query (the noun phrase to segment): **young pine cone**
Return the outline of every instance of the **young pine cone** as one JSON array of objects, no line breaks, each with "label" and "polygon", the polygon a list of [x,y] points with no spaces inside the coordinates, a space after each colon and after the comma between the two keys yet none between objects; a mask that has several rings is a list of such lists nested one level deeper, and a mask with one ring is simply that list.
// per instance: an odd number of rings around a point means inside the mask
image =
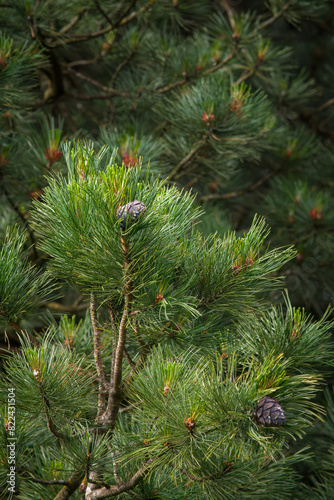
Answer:
[{"label": "young pine cone", "polygon": [[120,225],[123,231],[125,230],[129,224],[139,218],[139,216],[143,214],[146,210],[145,204],[135,199],[134,201],[120,207],[117,211],[117,218],[122,220],[121,221]]},{"label": "young pine cone", "polygon": [[255,414],[255,420],[260,424],[266,426],[279,426],[284,424],[286,420],[285,412],[282,407],[277,400],[269,397],[264,397],[258,402]]}]

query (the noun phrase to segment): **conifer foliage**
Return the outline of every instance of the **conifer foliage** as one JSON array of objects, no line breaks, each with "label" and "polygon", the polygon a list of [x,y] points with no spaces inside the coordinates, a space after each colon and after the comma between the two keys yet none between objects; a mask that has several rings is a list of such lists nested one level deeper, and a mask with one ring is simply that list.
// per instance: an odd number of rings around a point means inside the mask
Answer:
[{"label": "conifer foliage", "polygon": [[[14,386],[17,398],[16,494],[21,499],[109,498],[268,498],[296,498],[301,495],[332,495],[332,447],[314,442],[327,455],[318,460],[325,474],[315,471],[315,483],[296,488],[296,464],[308,456],[291,446],[323,411],[314,400],[333,357],[328,343],[332,312],[326,307],[333,302],[333,139],[334,1],[290,0],[90,0],[13,0],[0,3],[0,309],[1,349],[6,345],[5,378],[1,379],[0,466],[1,493],[7,494],[9,418],[6,408],[7,389]],[[324,428],[327,436],[333,436],[332,399],[328,394],[329,415]],[[284,273],[289,294],[282,292]],[[302,308],[317,314],[317,322]]]},{"label": "conifer foliage", "polygon": [[51,169],[59,169],[63,163],[59,144],[62,134],[70,138],[79,136],[118,148],[117,161],[128,166],[135,165],[141,155],[151,162],[152,171],[163,174],[180,187],[193,188],[200,203],[206,204],[216,216],[215,225],[223,231],[230,226],[242,231],[249,227],[254,213],[259,212],[268,217],[273,230],[271,238],[276,246],[294,244],[299,253],[287,266],[288,285],[294,304],[305,305],[320,317],[332,299],[333,261],[332,229],[334,212],[330,182],[333,162],[333,98],[331,92],[334,65],[333,30],[333,1],[291,0],[250,1],[214,0],[99,0],[66,2],[62,0],[14,0],[0,4],[0,151],[1,203],[8,221],[19,218],[23,224],[28,216],[31,199],[39,196],[45,185],[45,174]]},{"label": "conifer foliage", "polygon": [[[195,227],[202,213],[194,204],[194,197],[154,178],[139,162],[131,168],[118,165],[107,147],[96,153],[90,143],[74,143],[63,148],[68,173],[50,176],[41,198],[33,203],[33,226],[43,251],[48,255],[53,276],[80,288],[91,306],[83,323],[64,318],[36,340],[35,346],[22,330],[22,350],[6,355],[1,390],[2,407],[6,408],[7,388],[14,388],[16,401],[16,493],[21,500],[81,498],[91,500],[116,497],[157,498],[262,498],[269,494],[279,498],[289,498],[295,485],[295,473],[291,465],[307,457],[303,452],[287,453],[288,439],[297,439],[323,410],[313,401],[322,381],[318,367],[331,363],[328,314],[317,323],[287,303],[286,312],[267,303],[262,297],[283,285],[277,271],[296,254],[292,248],[268,249],[264,244],[269,232],[263,219],[256,216],[248,233],[241,237],[229,232],[222,239],[217,233],[205,238]],[[22,257],[20,245],[13,245],[15,260],[25,266],[31,287],[40,298],[51,291],[48,275],[42,280]],[[9,415],[1,411],[0,479],[5,489],[9,465],[6,451],[11,427]],[[7,282],[6,297],[15,291],[17,303],[23,310],[29,298],[25,287],[17,288],[15,276]],[[3,247],[2,265],[14,259]]]}]

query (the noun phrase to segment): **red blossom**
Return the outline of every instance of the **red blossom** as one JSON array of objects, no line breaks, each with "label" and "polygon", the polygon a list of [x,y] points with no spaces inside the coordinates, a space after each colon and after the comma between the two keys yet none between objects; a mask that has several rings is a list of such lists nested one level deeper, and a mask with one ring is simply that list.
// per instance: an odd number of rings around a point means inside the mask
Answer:
[{"label": "red blossom", "polygon": [[196,421],[191,417],[187,418],[189,419],[185,419],[184,424],[186,428],[187,428],[190,433],[192,433],[196,426]]},{"label": "red blossom", "polygon": [[317,209],[313,207],[312,207],[310,211],[309,212],[310,217],[314,220],[318,220],[322,219],[322,215],[321,210]]},{"label": "red blossom", "polygon": [[164,298],[163,294],[160,293],[156,295],[155,299],[155,303],[158,303],[164,300]]},{"label": "red blossom", "polygon": [[129,154],[129,152],[127,151],[125,151],[122,156],[122,158],[123,162],[126,167],[133,166],[135,166],[138,160],[136,156]]},{"label": "red blossom", "polygon": [[47,147],[45,151],[45,158],[52,164],[57,161],[62,157],[62,153],[61,152],[48,147]]},{"label": "red blossom", "polygon": [[215,120],[215,117],[213,113],[210,113],[204,112],[202,116],[202,121],[203,121],[207,123],[211,122]]},{"label": "red blossom", "polygon": [[230,103],[230,111],[238,116],[242,115],[240,114],[242,113],[237,111],[242,107],[243,103],[242,101],[236,98]]}]

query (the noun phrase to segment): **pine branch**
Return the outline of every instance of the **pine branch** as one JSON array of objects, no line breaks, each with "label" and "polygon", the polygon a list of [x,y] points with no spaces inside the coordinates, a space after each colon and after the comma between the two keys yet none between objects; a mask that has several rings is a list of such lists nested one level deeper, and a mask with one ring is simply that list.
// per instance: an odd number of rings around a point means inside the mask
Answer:
[{"label": "pine branch", "polygon": [[29,474],[31,474],[28,470],[24,470],[20,469],[18,471],[19,476],[32,482],[37,484],[52,485],[69,485],[68,481],[64,480],[58,480],[54,479],[49,481],[40,479],[33,477]]},{"label": "pine branch", "polygon": [[223,470],[215,474],[207,476],[202,477],[198,477],[190,473],[185,469],[183,468],[179,471],[188,476],[192,481],[199,482],[203,482],[218,479],[223,475],[230,471],[233,466],[233,462],[229,462],[224,466]]},{"label": "pine branch", "polygon": [[231,6],[229,5],[228,0],[221,0],[221,2],[220,2],[227,14],[232,30],[234,30],[235,24],[233,10]]},{"label": "pine branch", "polygon": [[71,21],[60,30],[60,33],[63,34],[70,30],[71,28],[75,26],[82,17],[87,11],[89,9],[84,9],[78,13],[75,17],[73,17]]},{"label": "pine branch", "polygon": [[94,293],[91,291],[90,308],[90,312],[94,335],[94,357],[97,373],[98,382],[99,386],[98,403],[98,408],[97,419],[104,412],[105,408],[105,396],[107,393],[107,387],[101,356],[101,339],[100,337],[101,331],[97,325],[95,301]]},{"label": "pine branch", "polygon": [[125,280],[124,293],[125,291],[123,312],[119,327],[117,343],[113,360],[113,364],[110,381],[109,395],[107,409],[100,419],[103,424],[113,429],[116,424],[121,396],[122,392],[121,388],[122,376],[122,365],[127,332],[126,329],[126,325],[128,318],[129,310],[131,306],[131,280],[129,274],[130,259],[129,250],[129,243],[122,237],[121,239],[124,257],[124,274]]},{"label": "pine branch", "polygon": [[67,66],[66,72],[67,71],[72,74],[83,80],[88,82],[97,88],[98,88],[108,93],[107,97],[116,96],[132,98],[138,97],[134,94],[132,94],[125,92],[120,91],[111,87],[105,86],[101,84],[97,81],[76,71],[71,67]]},{"label": "pine branch", "polygon": [[113,86],[120,72],[131,60],[135,54],[137,52],[134,50],[133,49],[126,59],[121,62],[116,69],[111,80],[111,85]]},{"label": "pine branch", "polygon": [[229,54],[221,61],[211,68],[203,72],[204,75],[208,75],[213,73],[224,67],[224,66],[236,56],[240,49],[239,48],[237,38],[234,42],[233,51]]},{"label": "pine branch", "polygon": [[[108,498],[115,496],[128,491],[132,489],[142,480],[151,464],[154,462],[154,459],[149,459],[128,481],[106,488],[105,487],[91,492],[88,495],[86,491],[86,500],[96,500]],[[61,500],[56,498],[55,498],[55,500]]]},{"label": "pine branch", "polygon": [[279,11],[273,16],[260,24],[256,29],[251,36],[255,36],[261,31],[265,28],[273,23],[283,15],[286,10],[288,10],[291,4],[291,1],[287,1],[283,6],[280,11]]},{"label": "pine branch", "polygon": [[168,177],[168,180],[172,181],[173,179],[177,180],[180,176],[179,172],[183,170],[185,166],[189,163],[201,147],[206,144],[206,143],[208,139],[208,133],[207,133],[204,138],[199,139],[194,145],[192,149],[189,152],[179,163],[172,171]]},{"label": "pine branch", "polygon": [[131,358],[125,346],[124,348],[124,353],[125,357],[127,360],[129,364],[133,369],[136,365],[132,359]]},{"label": "pine branch", "polygon": [[13,201],[6,188],[3,184],[2,189],[9,204],[18,217],[19,217],[23,224],[24,228],[27,228],[30,240],[31,240],[34,257],[35,260],[37,260],[38,256],[36,248],[36,243],[33,232],[27,222],[20,210],[18,208]]},{"label": "pine branch", "polygon": [[49,407],[50,405],[48,400],[45,394],[41,383],[39,379],[39,374],[36,374],[35,376],[39,390],[43,400],[46,417],[47,422],[47,426],[50,431],[53,435],[59,439],[64,440],[65,438],[63,434],[59,432],[52,419],[49,412]]},{"label": "pine branch", "polygon": [[[183,79],[173,83],[170,83],[161,87],[157,87],[153,92],[158,94],[162,94],[170,91],[176,88],[184,85],[192,80],[199,78],[197,75],[193,76],[188,75]],[[210,68],[202,73],[199,73],[199,76],[208,75],[213,73],[224,67],[226,64],[234,58],[238,51],[237,41],[235,43],[232,52],[228,55],[221,61],[211,68]]]},{"label": "pine branch", "polygon": [[19,324],[9,319],[3,310],[1,306],[1,296],[0,298],[0,316],[2,316],[9,325],[10,326],[19,334],[27,335],[31,343],[37,347],[37,348],[40,347],[38,340],[34,338],[31,334],[21,328]]},{"label": "pine branch", "polygon": [[117,465],[116,461],[114,457],[114,454],[111,450],[111,454],[113,463],[113,473],[115,480],[118,485],[122,484],[122,483],[118,475],[117,469]]},{"label": "pine branch", "polygon": [[253,68],[253,69],[247,71],[242,75],[239,78],[236,82],[236,85],[238,85],[249,78],[254,75],[260,66],[262,62],[261,59],[258,58]]},{"label": "pine branch", "polygon": [[78,473],[73,474],[69,480],[67,482],[66,486],[63,487],[60,491],[55,497],[54,500],[67,500],[74,492],[80,485],[84,477],[84,473],[80,472],[81,473],[77,472]]},{"label": "pine branch", "polygon": [[54,311],[75,313],[76,312],[84,311],[90,307],[89,303],[80,304],[81,300],[82,302],[82,297],[79,297],[74,303],[73,305],[67,305],[56,302],[55,301],[47,302],[42,303],[43,306],[50,309]]},{"label": "pine branch", "polygon": [[113,24],[110,18],[105,12],[102,8],[98,0],[94,0],[94,3],[97,9],[100,13],[107,21],[111,26]]},{"label": "pine branch", "polygon": [[249,192],[253,192],[264,184],[270,179],[282,171],[282,166],[280,166],[259,180],[255,183],[241,190],[228,193],[218,194],[212,194],[199,197],[198,200],[201,202],[212,200],[229,199],[241,196]]},{"label": "pine branch", "polygon": [[135,11],[128,15],[127,14],[131,9],[136,2],[133,2],[129,8],[117,22],[101,30],[95,32],[84,34],[79,34],[67,39],[61,40],[56,42],[51,45],[54,48],[65,45],[78,43],[96,38],[105,35],[119,26],[122,26],[130,22],[136,18],[140,14],[146,11],[152,4],[151,0],[137,11]]},{"label": "pine branch", "polygon": [[315,112],[320,112],[334,105],[334,98],[331,98],[316,109]]}]

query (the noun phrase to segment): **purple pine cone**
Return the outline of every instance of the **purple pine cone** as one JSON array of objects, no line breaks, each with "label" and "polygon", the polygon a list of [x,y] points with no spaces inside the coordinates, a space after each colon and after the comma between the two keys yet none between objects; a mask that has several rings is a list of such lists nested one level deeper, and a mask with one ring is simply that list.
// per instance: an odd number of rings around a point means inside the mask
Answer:
[{"label": "purple pine cone", "polygon": [[122,220],[121,221],[120,225],[123,231],[125,230],[128,224],[135,221],[141,215],[147,210],[145,204],[135,199],[134,201],[120,207],[117,211],[117,218]]},{"label": "purple pine cone", "polygon": [[284,424],[286,420],[285,412],[282,407],[277,400],[269,397],[264,397],[258,402],[255,414],[255,420],[260,424],[266,426],[279,426]]}]

